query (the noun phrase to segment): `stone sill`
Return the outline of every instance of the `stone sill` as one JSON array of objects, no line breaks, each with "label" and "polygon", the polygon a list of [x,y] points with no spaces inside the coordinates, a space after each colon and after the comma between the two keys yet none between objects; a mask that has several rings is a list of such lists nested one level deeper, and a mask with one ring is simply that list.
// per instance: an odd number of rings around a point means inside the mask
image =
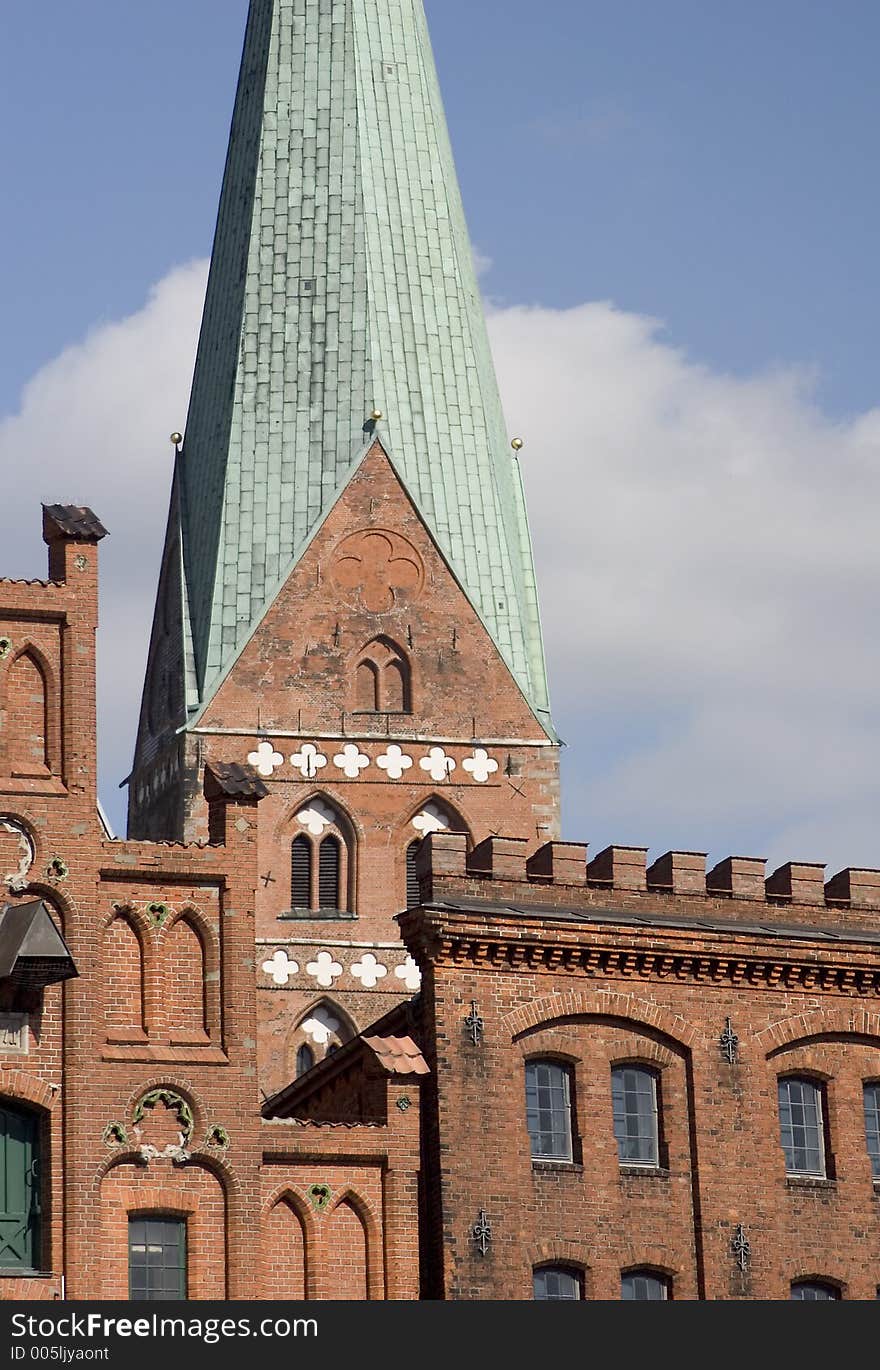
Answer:
[{"label": "stone sill", "polygon": [[47,1282],[59,1279],[57,1275],[31,1269],[6,1267],[0,1267],[0,1279],[18,1279],[41,1280]]},{"label": "stone sill", "polygon": [[837,1181],[831,1178],[814,1176],[786,1175],[786,1187],[793,1190],[837,1191]]},{"label": "stone sill", "polygon": [[619,1170],[621,1178],[637,1178],[641,1177],[655,1179],[667,1180],[671,1177],[669,1169],[661,1166],[645,1165],[638,1165],[630,1163],[620,1165]]},{"label": "stone sill", "polygon": [[584,1164],[572,1161],[536,1158],[532,1158],[532,1167],[533,1173],[563,1173],[584,1174]]}]

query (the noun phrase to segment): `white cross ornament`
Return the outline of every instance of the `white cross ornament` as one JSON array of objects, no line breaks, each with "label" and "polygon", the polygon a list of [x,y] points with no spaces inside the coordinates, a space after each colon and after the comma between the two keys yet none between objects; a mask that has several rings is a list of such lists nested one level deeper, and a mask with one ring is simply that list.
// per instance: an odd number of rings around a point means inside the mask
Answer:
[{"label": "white cross ornament", "polygon": [[390,780],[400,780],[406,771],[413,767],[413,758],[403,752],[401,747],[395,744],[389,746],[384,754],[377,758],[377,766],[385,771]]},{"label": "white cross ornament", "polygon": [[314,962],[309,963],[306,967],[307,973],[316,979],[318,985],[324,988],[331,988],[335,979],[342,975],[343,969],[341,964],[333,960],[332,956],[327,951],[321,951]]},{"label": "white cross ornament", "polygon": [[487,782],[490,776],[496,773],[499,768],[498,762],[490,757],[485,749],[477,748],[472,758],[465,759],[462,764],[465,771],[471,774],[473,779],[478,783],[483,784]]},{"label": "white cross ornament", "polygon": [[334,765],[343,771],[348,779],[358,779],[362,770],[366,769],[370,764],[369,757],[361,753],[359,748],[353,744],[347,744],[340,753],[334,757]]},{"label": "white cross ornament", "polygon": [[434,832],[448,831],[449,827],[448,819],[438,805],[430,803],[412,819],[412,826],[424,836]]},{"label": "white cross ornament", "polygon": [[304,826],[308,832],[315,836],[322,836],[325,830],[336,822],[336,814],[328,805],[319,799],[315,799],[309,806],[298,813],[297,818],[298,822]]},{"label": "white cross ornament", "polygon": [[403,981],[406,988],[411,991],[417,991],[421,985],[421,974],[416,963],[409,955],[404,963],[396,967],[394,973],[395,977]]},{"label": "white cross ornament", "polygon": [[421,769],[429,773],[432,778],[436,783],[445,779],[456,769],[456,762],[446,754],[442,747],[437,746],[430,749],[429,755],[421,759],[420,764]]},{"label": "white cross ornament", "polygon": [[314,744],[309,743],[303,745],[299,752],[291,756],[291,764],[300,771],[304,779],[315,779],[319,771],[327,765],[327,757],[320,753],[318,749]]},{"label": "white cross ornament", "polygon": [[387,976],[387,968],[371,953],[365,953],[359,962],[352,965],[351,970],[353,976],[360,981],[364,989],[374,989],[379,980]]},{"label": "white cross ornament", "polygon": [[271,977],[277,986],[286,986],[290,978],[298,973],[300,965],[294,960],[289,960],[286,950],[280,949],[275,952],[273,957],[263,963],[262,968],[265,973]]},{"label": "white cross ornament", "polygon": [[274,746],[269,741],[263,741],[256,750],[248,755],[247,759],[249,764],[257,768],[259,775],[264,778],[271,778],[275,770],[284,764],[284,756],[275,750]]}]

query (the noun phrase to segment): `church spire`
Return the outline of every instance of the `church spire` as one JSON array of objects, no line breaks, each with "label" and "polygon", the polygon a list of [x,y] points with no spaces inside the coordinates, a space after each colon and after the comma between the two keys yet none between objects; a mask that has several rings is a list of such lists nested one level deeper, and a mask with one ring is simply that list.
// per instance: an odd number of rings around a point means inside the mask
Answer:
[{"label": "church spire", "polygon": [[422,0],[252,0],[180,472],[181,535],[193,654],[189,706],[204,704],[252,633],[360,462],[377,410],[384,415],[377,432],[401,481],[536,715],[549,727],[548,700],[533,568],[519,474],[506,432],[425,18]]}]

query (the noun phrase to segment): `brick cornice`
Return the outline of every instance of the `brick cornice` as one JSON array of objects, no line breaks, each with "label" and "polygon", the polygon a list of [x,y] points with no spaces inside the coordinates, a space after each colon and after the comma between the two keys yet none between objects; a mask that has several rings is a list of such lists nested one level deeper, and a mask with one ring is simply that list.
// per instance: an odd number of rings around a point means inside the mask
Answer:
[{"label": "brick cornice", "polygon": [[860,996],[880,997],[880,967],[874,946],[842,936],[832,947],[808,932],[783,938],[743,931],[680,927],[592,921],[588,924],[557,922],[526,914],[506,918],[496,907],[486,912],[428,907],[402,914],[399,919],[406,947],[420,965],[468,967],[490,971],[494,969],[620,980],[714,984]]}]

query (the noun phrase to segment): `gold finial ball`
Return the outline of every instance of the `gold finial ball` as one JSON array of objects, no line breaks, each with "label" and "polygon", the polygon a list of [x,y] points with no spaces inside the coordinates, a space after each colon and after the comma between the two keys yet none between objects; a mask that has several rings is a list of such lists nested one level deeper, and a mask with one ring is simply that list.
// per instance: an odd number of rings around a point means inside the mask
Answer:
[{"label": "gold finial ball", "polygon": [[513,438],[511,445],[514,451],[518,452],[522,450],[524,446],[524,441],[520,438]]},{"label": "gold finial ball", "polygon": [[183,437],[181,433],[175,431],[170,435],[170,440],[175,447],[180,446],[183,440]]},{"label": "gold finial ball", "polygon": [[378,409],[374,409],[372,413],[371,417],[374,422],[380,421],[384,416],[382,411]]}]

